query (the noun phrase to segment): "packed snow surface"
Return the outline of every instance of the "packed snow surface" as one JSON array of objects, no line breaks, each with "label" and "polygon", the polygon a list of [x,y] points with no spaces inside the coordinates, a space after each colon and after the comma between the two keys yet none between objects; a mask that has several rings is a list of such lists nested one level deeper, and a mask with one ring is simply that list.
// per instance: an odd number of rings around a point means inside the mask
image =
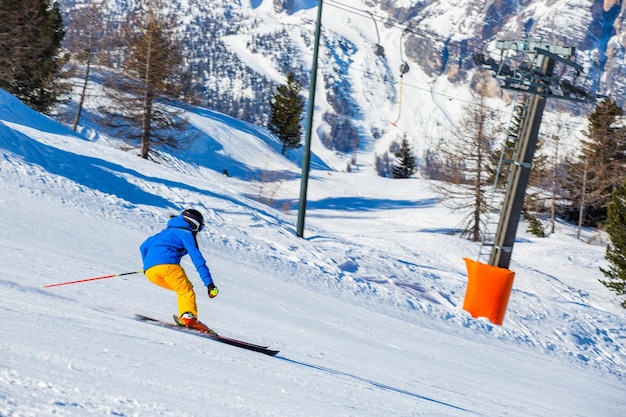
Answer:
[{"label": "packed snow surface", "polygon": [[[283,158],[278,142],[265,130],[204,109],[190,110],[189,119],[201,134],[189,149],[162,153],[158,163],[137,158],[136,152],[121,150],[120,142],[83,127],[81,135],[31,110],[0,90],[0,291],[2,318],[0,336],[0,416],[304,416],[472,416],[621,417],[626,415],[626,356],[624,350],[626,317],[617,297],[600,283],[607,237],[588,229],[579,240],[571,226],[558,222],[555,233],[542,239],[528,235],[521,224],[511,266],[516,275],[503,327],[472,317],[462,308],[467,281],[464,257],[476,259],[479,246],[450,233],[458,227],[462,214],[448,212],[424,178],[396,180],[378,177],[366,163],[355,173],[329,171],[318,158],[310,177],[304,239],[296,236],[300,173],[297,151]],[[167,320],[176,312],[175,295],[148,282],[142,274],[138,245],[165,226],[168,215],[189,207],[203,211],[208,225],[198,240],[221,294],[210,300],[188,258],[182,263],[197,288],[200,318],[221,334],[281,350],[274,358],[133,320],[136,313]],[[135,274],[50,288],[41,286],[128,272]]]}]

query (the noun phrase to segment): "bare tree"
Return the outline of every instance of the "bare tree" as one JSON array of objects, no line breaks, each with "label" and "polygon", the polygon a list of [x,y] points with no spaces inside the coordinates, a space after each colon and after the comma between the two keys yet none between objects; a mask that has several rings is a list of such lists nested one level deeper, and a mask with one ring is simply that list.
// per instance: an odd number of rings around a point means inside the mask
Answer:
[{"label": "bare tree", "polygon": [[[551,188],[550,211],[550,232],[551,234],[555,232],[556,208],[557,192],[559,181],[558,169],[559,165],[559,145],[560,139],[558,133],[552,136],[552,139],[554,143],[554,151],[552,163],[551,176],[552,181]],[[559,131],[561,126],[559,125]]]},{"label": "bare tree", "polygon": [[563,113],[560,113],[553,129],[547,136],[546,143],[550,146],[552,154],[546,168],[546,178],[550,179],[550,184],[546,187],[549,191],[550,196],[548,205],[550,214],[550,234],[554,233],[555,229],[556,216],[560,206],[559,202],[563,200],[565,195],[564,188],[566,184],[566,178],[565,171],[570,164],[568,155],[562,155],[561,144],[561,140],[572,134],[569,125],[566,121]]},{"label": "bare tree", "polygon": [[183,87],[179,77],[183,73],[182,62],[182,44],[174,38],[175,29],[174,16],[159,16],[159,10],[164,10],[151,1],[146,9],[132,18],[120,27],[117,53],[121,54],[120,72],[112,72],[112,76],[106,79],[107,95],[111,98],[113,105],[103,109],[108,116],[108,125],[131,144],[138,144],[140,151],[139,156],[146,159],[150,158],[154,147],[166,147],[177,148],[186,144],[192,137],[183,133],[188,124],[181,110],[173,106],[181,96]]},{"label": "bare tree", "polygon": [[74,117],[72,128],[75,132],[80,121],[82,111],[87,92],[92,67],[99,51],[99,47],[102,40],[105,35],[105,28],[102,10],[104,1],[100,0],[85,5],[84,7],[75,10],[71,25],[67,28],[64,46],[72,53],[72,60],[76,65],[80,65],[84,67],[81,78],[79,98],[76,111]]},{"label": "bare tree", "polygon": [[494,114],[486,104],[484,94],[478,94],[476,105],[467,107],[465,117],[460,121],[459,126],[452,134],[451,138],[440,141],[439,157],[438,182],[434,182],[437,191],[442,198],[443,203],[452,209],[466,213],[462,226],[462,236],[467,236],[473,241],[481,241],[481,216],[486,212],[486,203],[485,188],[490,185],[490,176],[487,168],[495,139]]}]

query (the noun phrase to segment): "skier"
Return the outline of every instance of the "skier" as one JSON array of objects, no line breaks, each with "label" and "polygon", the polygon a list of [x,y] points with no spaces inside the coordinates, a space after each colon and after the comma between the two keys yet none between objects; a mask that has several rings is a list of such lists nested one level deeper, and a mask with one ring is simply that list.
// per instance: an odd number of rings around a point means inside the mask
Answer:
[{"label": "skier", "polygon": [[145,240],[140,247],[143,263],[145,276],[154,284],[177,293],[178,313],[178,324],[184,326],[205,332],[212,332],[209,328],[198,320],[196,297],[193,287],[180,263],[181,258],[185,255],[189,255],[200,277],[207,288],[208,296],[213,299],[218,293],[218,288],[214,285],[211,274],[204,258],[199,249],[197,241],[197,233],[204,229],[204,220],[202,214],[194,209],[186,209],[179,215],[171,217],[165,229]]}]

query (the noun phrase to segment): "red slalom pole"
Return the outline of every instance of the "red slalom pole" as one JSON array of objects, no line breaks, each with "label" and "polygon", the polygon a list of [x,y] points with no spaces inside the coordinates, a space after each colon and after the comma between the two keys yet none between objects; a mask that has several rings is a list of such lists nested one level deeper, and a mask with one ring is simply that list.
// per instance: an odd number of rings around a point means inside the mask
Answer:
[{"label": "red slalom pole", "polygon": [[50,284],[39,287],[43,289],[53,287],[73,284],[86,282],[105,279],[117,277],[127,275],[135,274],[143,272],[143,270],[138,271],[121,273],[104,276],[84,279],[80,280]]}]

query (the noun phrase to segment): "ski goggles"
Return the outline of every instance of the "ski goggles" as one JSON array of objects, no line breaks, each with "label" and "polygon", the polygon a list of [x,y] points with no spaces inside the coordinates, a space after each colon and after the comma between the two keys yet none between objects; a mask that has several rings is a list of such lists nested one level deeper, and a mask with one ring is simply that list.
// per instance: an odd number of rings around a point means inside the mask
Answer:
[{"label": "ski goggles", "polygon": [[205,225],[190,217],[185,216],[183,217],[187,220],[191,227],[193,232],[198,232],[202,231],[205,227]]}]

